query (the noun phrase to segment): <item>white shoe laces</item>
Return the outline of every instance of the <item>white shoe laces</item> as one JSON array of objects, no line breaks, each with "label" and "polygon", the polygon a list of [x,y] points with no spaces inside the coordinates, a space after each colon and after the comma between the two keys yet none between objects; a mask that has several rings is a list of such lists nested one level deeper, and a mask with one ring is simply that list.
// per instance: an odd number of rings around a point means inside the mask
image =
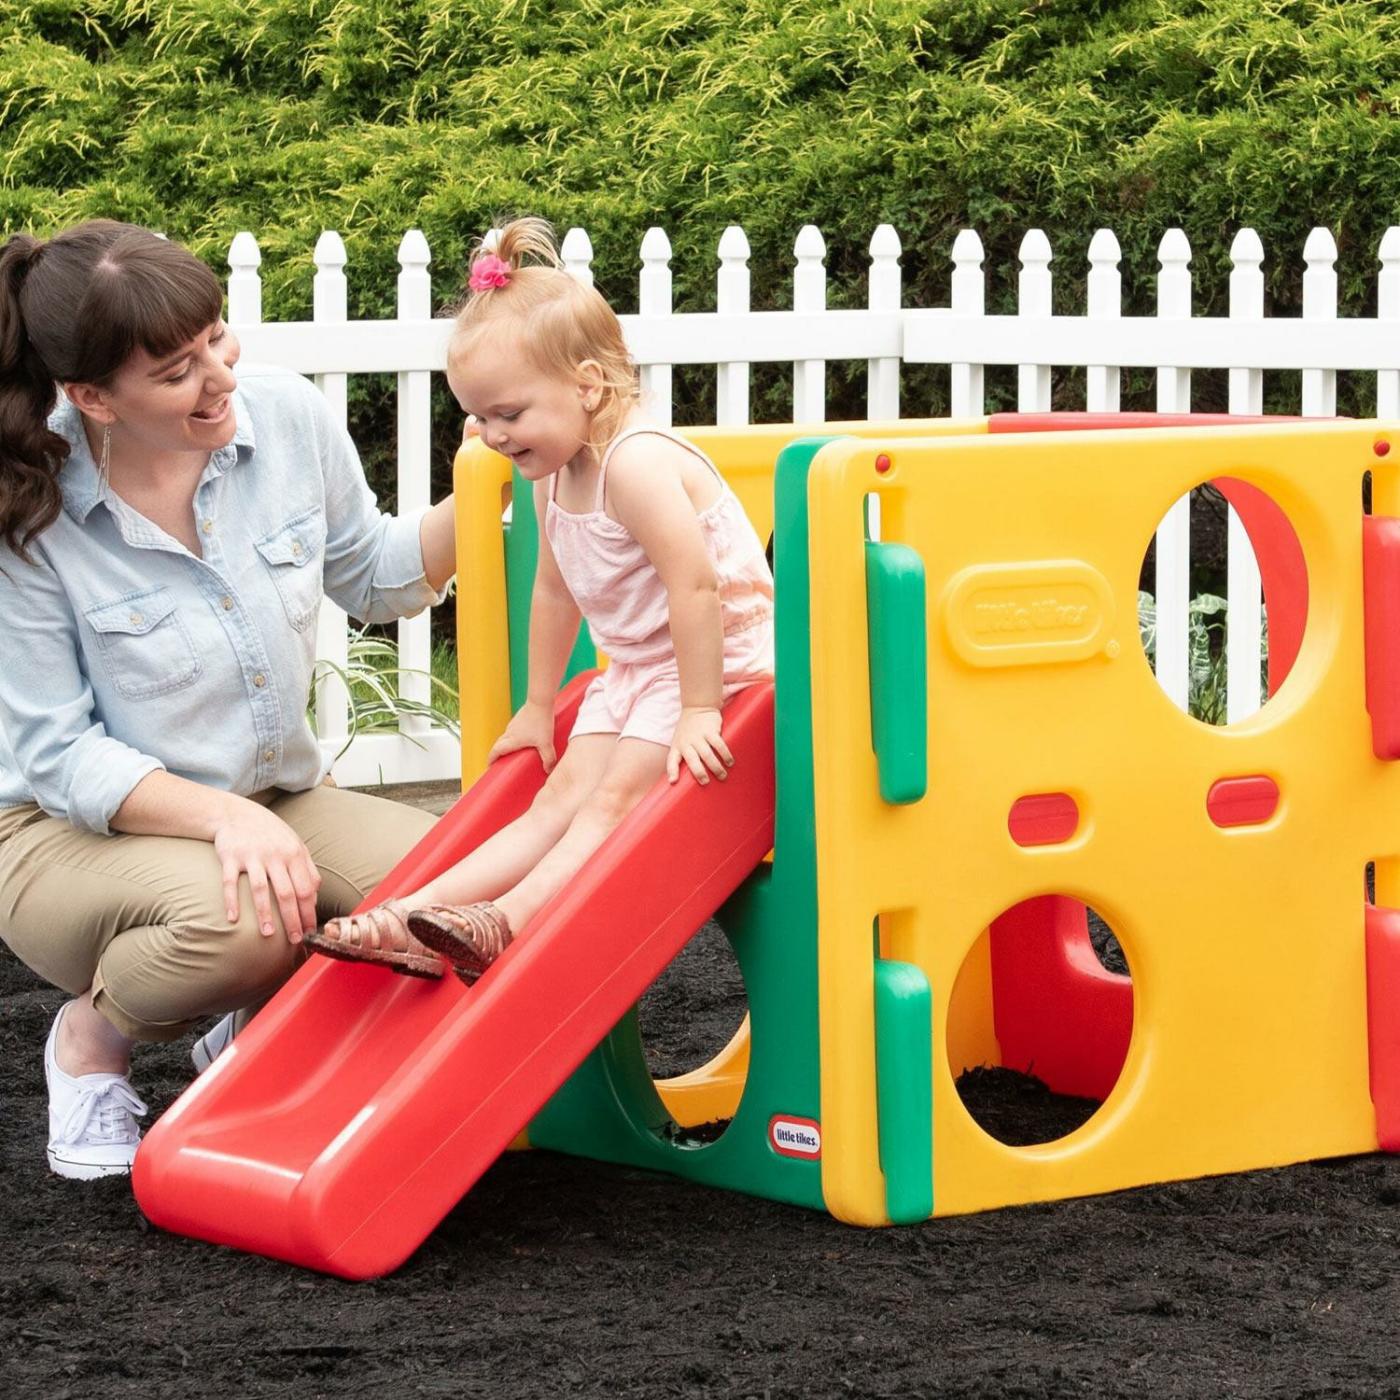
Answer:
[{"label": "white shoe laces", "polygon": [[136,1095],[124,1078],[115,1076],[95,1083],[82,1084],[59,1129],[56,1140],[70,1146],[86,1141],[116,1143],[129,1142],[140,1135],[135,1120],[148,1113],[147,1105]]}]

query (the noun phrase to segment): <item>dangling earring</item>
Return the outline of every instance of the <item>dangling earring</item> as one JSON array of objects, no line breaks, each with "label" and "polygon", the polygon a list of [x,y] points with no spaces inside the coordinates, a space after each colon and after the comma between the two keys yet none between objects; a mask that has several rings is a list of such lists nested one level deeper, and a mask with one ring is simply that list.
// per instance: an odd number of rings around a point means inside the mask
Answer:
[{"label": "dangling earring", "polygon": [[111,446],[111,430],[109,426],[104,426],[98,470],[99,484],[101,491],[106,492],[109,486]]}]

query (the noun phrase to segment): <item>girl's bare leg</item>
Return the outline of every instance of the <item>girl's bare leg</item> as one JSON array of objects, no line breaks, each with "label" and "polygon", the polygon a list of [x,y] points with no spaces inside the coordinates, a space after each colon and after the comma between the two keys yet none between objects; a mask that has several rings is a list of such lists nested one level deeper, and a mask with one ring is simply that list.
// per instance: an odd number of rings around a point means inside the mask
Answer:
[{"label": "girl's bare leg", "polygon": [[[561,834],[519,882],[496,896],[480,893],[469,896],[469,900],[492,899],[513,933],[518,933],[578,870],[622,820],[633,810],[664,773],[667,747],[642,739],[616,739],[604,770]],[[454,903],[468,902],[457,898]]]},{"label": "girl's bare leg", "polygon": [[491,837],[454,866],[418,890],[401,898],[409,908],[435,904],[463,904],[496,899],[525,877],[560,840],[607,771],[619,743],[617,735],[595,734],[574,737],[527,811]]}]

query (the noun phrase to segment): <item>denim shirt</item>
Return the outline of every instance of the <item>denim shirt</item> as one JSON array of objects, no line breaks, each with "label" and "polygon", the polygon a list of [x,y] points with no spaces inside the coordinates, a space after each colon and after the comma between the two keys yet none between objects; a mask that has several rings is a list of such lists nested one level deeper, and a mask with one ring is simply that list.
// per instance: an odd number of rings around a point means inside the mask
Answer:
[{"label": "denim shirt", "polygon": [[0,545],[0,808],[31,802],[81,829],[107,834],[110,819],[139,781],[157,768],[240,796],[273,786],[297,792],[317,785],[328,769],[306,715],[322,591],[356,619],[374,623],[411,615],[442,599],[425,578],[417,514],[398,519],[379,513],[353,444],[316,389],[299,375],[276,369],[240,367],[234,401],[237,425],[232,443],[212,453],[194,495],[202,559],[102,486],[77,410],[63,398],[49,423],[73,448],[59,478],[64,506],[58,518],[30,546],[31,566]]}]

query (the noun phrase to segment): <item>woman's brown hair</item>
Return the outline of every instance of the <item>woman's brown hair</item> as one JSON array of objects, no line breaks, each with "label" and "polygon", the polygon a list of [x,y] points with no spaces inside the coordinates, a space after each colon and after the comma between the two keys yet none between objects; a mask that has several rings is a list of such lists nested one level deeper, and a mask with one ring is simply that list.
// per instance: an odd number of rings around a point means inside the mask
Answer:
[{"label": "woman's brown hair", "polygon": [[62,383],[87,383],[105,387],[136,348],[157,358],[172,353],[220,318],[223,292],[212,271],[185,249],[143,228],[107,220],[92,220],[67,230],[46,241],[17,233],[0,246],[0,542],[28,562],[28,545],[57,518],[63,501],[57,480],[71,450],[66,440],[47,426]]}]

